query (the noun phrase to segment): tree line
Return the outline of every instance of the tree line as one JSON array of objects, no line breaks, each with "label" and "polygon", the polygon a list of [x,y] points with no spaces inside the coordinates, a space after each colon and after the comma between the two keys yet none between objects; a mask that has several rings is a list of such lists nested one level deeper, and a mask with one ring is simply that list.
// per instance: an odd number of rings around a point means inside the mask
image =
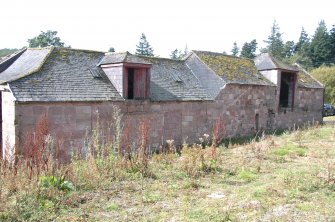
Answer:
[{"label": "tree line", "polygon": [[[313,35],[311,36],[307,33],[303,27],[302,27],[299,38],[297,42],[291,41],[284,41],[278,24],[274,21],[270,34],[265,41],[267,47],[260,49],[260,52],[264,53],[266,52],[270,53],[275,57],[291,64],[298,63],[307,69],[317,68],[323,65],[330,65],[335,64],[335,25],[333,25],[332,29],[328,31],[324,20],[321,20],[318,25]],[[236,42],[234,43],[231,51],[232,55],[253,59],[256,55],[257,43],[255,39],[250,42],[243,43],[241,52],[238,48]]]},{"label": "tree line", "polygon": [[[321,19],[313,35],[308,34],[302,26],[299,38],[297,42],[291,41],[284,42],[283,35],[280,31],[280,27],[275,20],[271,28],[270,34],[264,42],[267,43],[265,47],[258,50],[262,53],[270,53],[275,57],[289,64],[298,63],[307,70],[325,85],[326,91],[325,98],[327,102],[335,103],[335,25],[328,31],[325,21]],[[28,47],[44,47],[48,46],[71,47],[70,45],[66,45],[57,34],[57,31],[49,30],[45,32],[43,31],[38,35],[32,38],[28,39]],[[253,59],[256,57],[258,46],[256,39],[254,39],[249,42],[245,42],[240,49],[235,41],[231,50],[231,55],[246,58]],[[142,33],[139,42],[136,46],[135,53],[137,55],[150,56],[155,56],[154,51],[144,33]],[[180,59],[188,54],[187,44],[184,50],[175,49],[171,51],[170,58],[175,59]],[[0,58],[19,50],[5,48],[0,50]],[[108,51],[111,52],[115,52],[115,47],[110,47]]]},{"label": "tree line", "polygon": [[[319,67],[322,65],[328,65],[335,64],[335,24],[329,32],[323,19],[321,20],[318,25],[313,35],[308,34],[302,26],[299,38],[297,42],[289,41],[284,42],[283,35],[280,31],[280,27],[275,20],[273,23],[270,34],[264,42],[266,43],[266,47],[259,50],[262,53],[268,52],[272,54],[274,57],[292,64],[297,62],[305,68],[310,69]],[[72,47],[66,44],[57,36],[58,32],[49,30],[45,32],[43,31],[38,35],[32,38],[28,39],[28,46],[33,48],[38,47],[44,47],[52,45],[62,47]],[[245,42],[240,49],[235,41],[231,50],[231,55],[245,58],[254,59],[256,56],[258,45],[257,40],[255,38],[249,42]],[[154,51],[144,33],[142,33],[139,42],[136,46],[135,53],[137,55],[150,56],[155,56]],[[182,59],[188,52],[187,44],[184,50],[175,49],[171,51],[170,58],[175,59]],[[9,49],[0,49],[0,57],[4,56],[11,53],[17,49]],[[115,52],[115,47],[110,47],[108,51],[111,52]]]}]

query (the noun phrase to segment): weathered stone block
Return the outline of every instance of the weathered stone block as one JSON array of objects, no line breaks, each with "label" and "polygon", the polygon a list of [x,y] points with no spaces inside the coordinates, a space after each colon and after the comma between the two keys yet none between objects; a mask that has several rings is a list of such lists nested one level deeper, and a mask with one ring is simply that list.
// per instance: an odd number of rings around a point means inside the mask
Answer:
[{"label": "weathered stone block", "polygon": [[150,110],[154,112],[158,112],[162,111],[162,108],[160,104],[153,104],[152,106],[151,104]]}]

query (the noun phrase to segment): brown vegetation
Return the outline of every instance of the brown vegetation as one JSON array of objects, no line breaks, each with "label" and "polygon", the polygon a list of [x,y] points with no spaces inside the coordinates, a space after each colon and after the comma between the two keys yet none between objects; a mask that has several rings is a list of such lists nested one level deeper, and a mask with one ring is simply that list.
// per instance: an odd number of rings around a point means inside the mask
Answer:
[{"label": "brown vegetation", "polygon": [[57,149],[58,141],[50,136],[45,115],[38,121],[33,132],[28,134],[25,146],[27,152],[17,155],[15,164],[5,160],[0,161],[0,221],[39,221],[43,220],[70,221],[101,221],[115,220],[119,221],[164,220],[199,221],[256,220],[288,219],[305,220],[326,220],[331,219],[334,208],[333,202],[335,198],[333,194],[335,183],[335,153],[333,148],[335,143],[335,132],[332,126],[319,126],[284,134],[280,136],[266,135],[250,140],[244,145],[229,143],[228,147],[218,146],[224,134],[224,124],[219,119],[214,125],[212,135],[205,134],[199,139],[199,143],[191,145],[184,144],[179,153],[171,140],[166,141],[167,145],[160,154],[150,153],[150,122],[141,120],[138,129],[139,147],[135,150],[131,149],[127,127],[122,125],[122,117],[116,112],[108,128],[112,135],[107,136],[102,125],[98,123],[93,131],[87,135],[86,144],[88,152],[73,155],[70,162],[61,164],[58,158]]}]

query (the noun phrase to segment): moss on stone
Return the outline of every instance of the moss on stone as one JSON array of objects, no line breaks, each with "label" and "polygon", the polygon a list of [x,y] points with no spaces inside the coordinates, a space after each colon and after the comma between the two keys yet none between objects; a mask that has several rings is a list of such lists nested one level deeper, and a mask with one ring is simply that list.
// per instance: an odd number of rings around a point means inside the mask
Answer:
[{"label": "moss on stone", "polygon": [[257,69],[252,60],[238,58],[238,57],[229,56],[222,54],[217,53],[201,52],[197,52],[198,57],[218,75],[224,79],[229,81],[242,80],[246,80],[258,77]]}]

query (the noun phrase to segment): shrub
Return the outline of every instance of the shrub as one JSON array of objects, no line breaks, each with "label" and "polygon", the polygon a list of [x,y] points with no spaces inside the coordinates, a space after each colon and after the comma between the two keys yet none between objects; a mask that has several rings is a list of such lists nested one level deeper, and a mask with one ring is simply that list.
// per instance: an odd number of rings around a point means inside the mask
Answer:
[{"label": "shrub", "polygon": [[66,180],[64,176],[59,177],[53,176],[41,176],[39,180],[42,187],[47,188],[53,187],[63,191],[74,191],[75,189],[74,185],[70,182]]}]

